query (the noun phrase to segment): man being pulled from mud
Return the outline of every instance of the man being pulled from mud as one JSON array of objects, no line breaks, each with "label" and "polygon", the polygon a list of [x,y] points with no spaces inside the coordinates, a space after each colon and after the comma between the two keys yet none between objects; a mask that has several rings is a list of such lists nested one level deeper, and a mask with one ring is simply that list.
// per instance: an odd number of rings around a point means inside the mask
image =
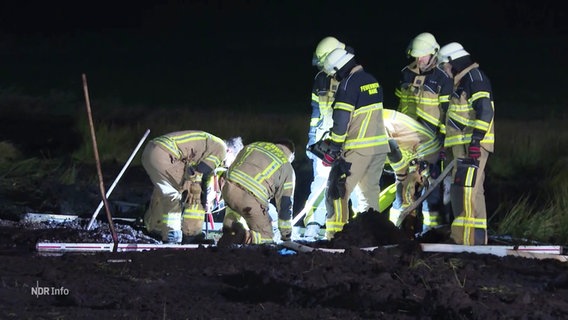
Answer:
[{"label": "man being pulled from mud", "polygon": [[[395,172],[397,181],[396,190],[396,197],[390,209],[389,218],[396,226],[401,227],[410,238],[414,238],[416,222],[416,209],[404,216],[401,216],[401,212],[412,204],[415,199],[417,186],[420,189],[428,188],[428,181],[429,177],[436,178],[437,170],[431,170],[436,164],[441,146],[441,142],[432,131],[416,120],[402,113],[384,108],[383,113],[385,128],[387,132],[391,151],[388,155],[388,161]],[[437,187],[422,204],[423,222],[423,231],[438,226],[433,224],[439,220],[429,218],[438,216],[439,209],[442,205],[441,189]]]},{"label": "man being pulled from mud", "polygon": [[204,240],[204,235],[202,231],[205,213],[208,205],[207,193],[211,190],[210,185],[212,175],[217,168],[230,165],[238,152],[243,148],[241,137],[232,138],[225,141],[207,132],[191,130],[168,133],[150,141],[145,148],[141,158],[142,164],[154,186],[151,201],[144,218],[146,228],[149,233],[160,235],[164,243],[195,243]]},{"label": "man being pulled from mud", "polygon": [[293,142],[286,140],[280,140],[273,143],[267,142],[255,142],[248,145],[238,154],[235,160],[224,175],[225,182],[222,188],[222,196],[226,205],[225,217],[223,223],[223,234],[217,245],[222,247],[234,244],[258,244],[273,243],[273,230],[270,216],[268,212],[270,200],[274,200],[278,213],[278,228],[283,242],[291,239],[292,227],[291,223],[295,182],[295,173],[291,163],[294,158],[295,148]]}]

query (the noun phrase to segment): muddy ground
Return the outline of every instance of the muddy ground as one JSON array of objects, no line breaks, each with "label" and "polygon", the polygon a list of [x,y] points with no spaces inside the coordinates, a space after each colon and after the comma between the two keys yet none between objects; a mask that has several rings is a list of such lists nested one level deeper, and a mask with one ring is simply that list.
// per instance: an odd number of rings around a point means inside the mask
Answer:
[{"label": "muddy ground", "polygon": [[[407,241],[380,213],[370,212],[359,215],[331,242],[307,243],[317,247],[346,249],[343,253],[312,252],[302,253],[286,250],[281,245],[231,248],[204,247],[188,250],[161,250],[141,252],[70,253],[54,255],[39,254],[35,249],[38,242],[85,242],[112,243],[109,225],[105,221],[105,210],[101,211],[94,229],[87,231],[84,227],[101,199],[94,167],[77,166],[75,183],[69,184],[60,179],[62,166],[51,167],[40,163],[36,174],[18,175],[17,170],[0,174],[0,319],[342,319],[568,319],[568,264],[554,260],[544,260],[465,253],[454,254],[421,252],[419,242],[446,242],[448,233],[443,229],[414,241]],[[150,198],[151,186],[141,167],[134,166],[128,170],[111,197],[113,216],[140,217],[144,203]],[[119,243],[157,243],[142,232],[137,222],[115,222]],[[21,217],[30,212],[71,214],[79,213],[82,219],[63,223],[28,222]],[[104,164],[105,181],[113,181],[123,164]],[[380,246],[375,251],[363,251],[358,248]],[[39,139],[48,139],[47,135],[35,135]]]}]

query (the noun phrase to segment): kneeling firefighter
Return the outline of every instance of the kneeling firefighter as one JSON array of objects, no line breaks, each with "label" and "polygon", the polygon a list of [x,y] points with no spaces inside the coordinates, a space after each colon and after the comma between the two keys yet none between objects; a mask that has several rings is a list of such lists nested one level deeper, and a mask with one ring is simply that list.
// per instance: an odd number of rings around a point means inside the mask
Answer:
[{"label": "kneeling firefighter", "polygon": [[[430,178],[437,178],[439,172],[437,163],[441,146],[441,142],[433,132],[416,120],[405,114],[389,109],[383,109],[383,116],[391,151],[388,155],[388,161],[395,172],[397,181],[396,196],[389,213],[389,218],[396,226],[403,227],[410,237],[414,236],[414,230],[416,215],[416,211],[410,212],[408,217],[401,216],[401,212],[416,200],[417,189],[426,190]],[[436,226],[441,223],[441,216],[439,212],[442,205],[441,189],[437,185],[434,190],[422,204],[423,226],[423,231]],[[409,219],[403,226],[404,219]]]},{"label": "kneeling firefighter", "polygon": [[147,231],[161,236],[163,241],[169,243],[190,243],[202,236],[202,231],[207,202],[207,190],[210,190],[210,178],[214,170],[222,166],[230,164],[239,150],[243,147],[241,138],[232,138],[225,141],[207,132],[191,130],[168,133],[150,141],[144,149],[141,160],[142,164],[154,186],[149,207],[145,214],[144,220]]},{"label": "kneeling firefighter", "polygon": [[273,143],[269,142],[254,142],[244,147],[225,174],[225,182],[222,188],[222,195],[226,205],[225,217],[223,223],[223,234],[218,242],[218,246],[228,246],[234,244],[261,244],[273,242],[273,232],[272,223],[269,213],[269,203],[274,200],[278,213],[278,228],[283,242],[291,239],[292,229],[291,221],[295,186],[295,174],[292,164],[295,150],[293,142],[286,140],[280,140]]}]

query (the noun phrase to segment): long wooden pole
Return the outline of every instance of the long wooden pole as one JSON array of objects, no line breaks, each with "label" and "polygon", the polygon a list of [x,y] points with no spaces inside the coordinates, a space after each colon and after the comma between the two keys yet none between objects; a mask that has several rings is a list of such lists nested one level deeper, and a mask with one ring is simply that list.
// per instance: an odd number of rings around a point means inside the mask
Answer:
[{"label": "long wooden pole", "polygon": [[113,248],[113,252],[117,252],[118,246],[118,237],[114,226],[107,199],[105,190],[99,156],[98,149],[92,116],[88,89],[86,75],[82,73],[82,79],[87,111],[91,134],[95,159],[99,181],[100,192],[104,205],[110,229],[114,244]]}]

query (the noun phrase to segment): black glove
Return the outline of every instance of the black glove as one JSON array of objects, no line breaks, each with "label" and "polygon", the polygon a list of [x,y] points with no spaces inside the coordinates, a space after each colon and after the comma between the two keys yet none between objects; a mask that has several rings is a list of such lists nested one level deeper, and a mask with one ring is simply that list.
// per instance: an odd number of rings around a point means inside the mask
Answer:
[{"label": "black glove", "polygon": [[346,162],[344,159],[340,158],[337,162],[332,168],[328,180],[328,195],[333,199],[338,199],[344,197],[346,192],[346,178],[351,174],[350,171],[351,163]]}]

